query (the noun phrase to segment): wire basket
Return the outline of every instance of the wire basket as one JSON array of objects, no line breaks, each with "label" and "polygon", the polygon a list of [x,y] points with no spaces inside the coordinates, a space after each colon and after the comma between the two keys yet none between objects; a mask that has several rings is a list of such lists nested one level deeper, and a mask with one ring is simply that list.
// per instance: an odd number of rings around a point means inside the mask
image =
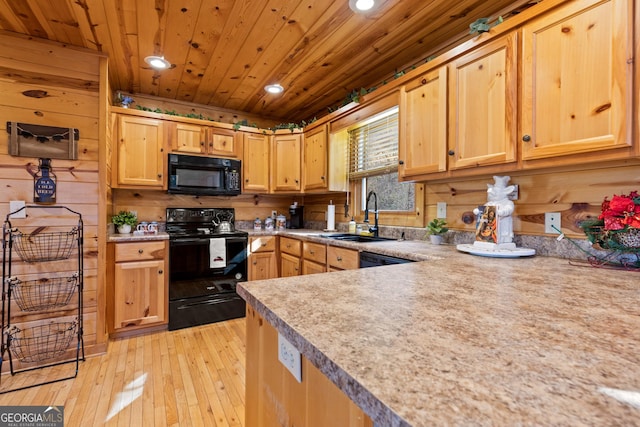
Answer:
[{"label": "wire basket", "polygon": [[18,230],[14,230],[11,232],[13,243],[13,247],[22,260],[29,263],[52,261],[67,259],[76,245],[79,234],[79,229],[76,227],[67,232],[60,232],[40,233],[34,232],[30,234],[24,234]]},{"label": "wire basket", "polygon": [[8,279],[9,285],[11,289],[12,296],[22,311],[37,311],[66,306],[69,302],[77,287],[79,278],[77,272],[71,276],[52,278],[42,278],[35,280],[22,281],[15,277]]},{"label": "wire basket", "polygon": [[71,341],[76,334],[77,328],[77,321],[65,322],[51,323],[28,328],[22,330],[15,325],[7,332],[8,336],[8,347],[14,357],[25,363],[40,362],[60,356],[67,350]]}]

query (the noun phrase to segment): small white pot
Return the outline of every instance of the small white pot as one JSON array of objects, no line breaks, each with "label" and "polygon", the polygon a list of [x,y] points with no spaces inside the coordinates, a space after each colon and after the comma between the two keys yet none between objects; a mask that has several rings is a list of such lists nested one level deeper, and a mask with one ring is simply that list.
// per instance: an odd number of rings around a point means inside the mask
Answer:
[{"label": "small white pot", "polygon": [[435,245],[439,245],[442,244],[443,240],[443,236],[441,235],[429,235],[431,243]]},{"label": "small white pot", "polygon": [[125,224],[122,225],[117,227],[118,232],[121,234],[127,234],[131,233],[131,225]]}]

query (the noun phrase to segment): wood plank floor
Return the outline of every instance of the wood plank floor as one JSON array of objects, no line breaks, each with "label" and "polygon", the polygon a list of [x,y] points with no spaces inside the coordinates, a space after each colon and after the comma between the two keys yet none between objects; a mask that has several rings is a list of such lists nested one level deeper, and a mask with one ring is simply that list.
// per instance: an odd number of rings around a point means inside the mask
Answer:
[{"label": "wood plank floor", "polygon": [[[64,405],[65,426],[240,426],[244,426],[245,352],[245,318],[175,331],[161,332],[138,337],[112,341],[106,355],[93,357],[81,362],[77,378],[0,395],[0,405]],[[13,389],[26,384],[40,382],[45,378],[62,378],[73,373],[75,363],[11,376],[7,374],[3,375],[0,390]]]}]

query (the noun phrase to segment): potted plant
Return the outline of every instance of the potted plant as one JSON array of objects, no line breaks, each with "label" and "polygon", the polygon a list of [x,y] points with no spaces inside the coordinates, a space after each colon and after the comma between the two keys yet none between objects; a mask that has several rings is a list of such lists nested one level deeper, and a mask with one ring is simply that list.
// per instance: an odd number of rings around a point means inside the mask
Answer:
[{"label": "potted plant", "polygon": [[137,223],[137,215],[129,211],[122,210],[116,214],[112,216],[112,223],[116,226],[119,233],[123,234],[127,234],[131,232],[131,228]]},{"label": "potted plant", "polygon": [[430,237],[431,243],[434,244],[441,244],[443,239],[442,235],[448,231],[448,229],[446,226],[446,219],[435,218],[427,224],[427,233]]}]

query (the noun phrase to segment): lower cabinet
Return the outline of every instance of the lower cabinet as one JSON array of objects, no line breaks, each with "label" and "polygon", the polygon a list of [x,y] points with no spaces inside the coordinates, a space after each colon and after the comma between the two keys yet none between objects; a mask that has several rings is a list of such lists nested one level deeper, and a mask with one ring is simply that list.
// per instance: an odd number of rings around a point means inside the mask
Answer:
[{"label": "lower cabinet", "polygon": [[109,333],[141,329],[146,327],[163,325],[168,322],[168,276],[167,272],[168,248],[166,241],[146,241],[109,244],[108,263],[114,266],[109,268],[108,293],[109,300],[107,314]]},{"label": "lower cabinet", "polygon": [[351,269],[359,269],[359,252],[356,250],[332,246],[328,246],[327,251],[327,263],[330,271],[335,271]]},{"label": "lower cabinet", "polygon": [[280,277],[287,277],[299,275],[301,274],[301,246],[302,242],[299,240],[286,237],[280,237]]},{"label": "lower cabinet", "polygon": [[258,237],[250,237],[249,242],[249,257],[248,280],[258,280],[269,279],[278,277],[276,246],[277,236],[260,236]]},{"label": "lower cabinet", "polygon": [[289,426],[310,427],[333,426],[356,427],[372,427],[373,423],[367,415],[310,362],[303,355],[301,362],[302,382],[298,382],[293,376],[278,360],[278,334],[275,328],[259,315],[251,306],[247,305],[246,330],[246,380],[245,425],[254,427]]},{"label": "lower cabinet", "polygon": [[327,272],[326,263],[327,246],[323,244],[308,242],[303,242],[302,274],[305,275]]}]

